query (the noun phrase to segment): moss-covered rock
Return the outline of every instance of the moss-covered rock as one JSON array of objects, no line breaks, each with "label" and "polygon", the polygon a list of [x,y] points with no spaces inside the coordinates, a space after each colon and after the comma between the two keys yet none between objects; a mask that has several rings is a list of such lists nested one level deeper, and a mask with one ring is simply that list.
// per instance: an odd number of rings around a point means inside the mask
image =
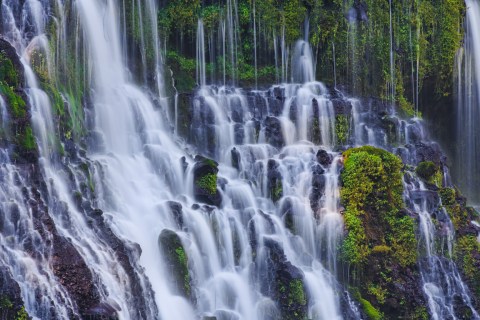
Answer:
[{"label": "moss-covered rock", "polygon": [[425,181],[432,184],[441,185],[442,177],[440,170],[436,164],[434,162],[430,161],[424,161],[419,163],[416,169],[416,171],[417,175]]},{"label": "moss-covered rock", "polygon": [[283,194],[283,185],[281,173],[278,169],[279,165],[274,159],[270,159],[267,164],[267,187],[268,193],[271,199],[276,202],[282,198]]},{"label": "moss-covered rock", "polygon": [[159,246],[163,253],[165,260],[165,262],[168,272],[171,276],[170,280],[173,287],[177,289],[180,294],[187,298],[191,299],[192,297],[191,278],[188,267],[188,256],[187,256],[183,245],[178,235],[173,230],[164,229],[159,236],[158,242]]},{"label": "moss-covered rock", "polygon": [[270,296],[277,304],[282,316],[281,320],[307,320],[307,315],[308,299],[306,289],[304,283],[304,277],[302,272],[287,260],[279,243],[269,239],[265,244],[268,250],[268,262],[270,273],[264,278],[265,284],[268,288],[266,294]]},{"label": "moss-covered rock", "polygon": [[10,119],[8,128],[4,128],[6,135],[7,142],[13,144],[13,160],[17,162],[35,162],[38,155],[36,141],[30,123],[30,113],[29,106],[26,102],[26,95],[23,89],[24,78],[23,67],[15,50],[7,41],[0,39],[0,94],[6,103]]},{"label": "moss-covered rock", "polygon": [[194,195],[197,200],[211,205],[220,206],[222,200],[219,192],[217,189],[217,182],[218,164],[213,160],[197,155],[195,158],[195,164],[193,169],[194,181]]},{"label": "moss-covered rock", "polygon": [[369,146],[346,150],[344,154],[344,167],[341,177],[342,184],[341,201],[345,208],[344,216],[346,235],[342,245],[342,259],[353,269],[353,279],[362,279],[354,286],[358,291],[364,311],[371,319],[380,319],[382,314],[388,319],[399,317],[398,309],[401,304],[402,317],[411,318],[415,309],[424,303],[423,298],[417,294],[421,289],[417,286],[420,281],[417,268],[417,245],[414,221],[405,211],[402,196],[403,191],[402,176],[403,165],[399,158],[387,151]]}]

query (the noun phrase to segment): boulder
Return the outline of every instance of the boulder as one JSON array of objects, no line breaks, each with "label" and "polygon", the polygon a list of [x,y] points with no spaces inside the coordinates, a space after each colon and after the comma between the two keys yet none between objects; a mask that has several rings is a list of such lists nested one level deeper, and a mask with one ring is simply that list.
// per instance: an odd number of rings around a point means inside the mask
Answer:
[{"label": "boulder", "polygon": [[173,231],[165,228],[161,233],[158,239],[158,245],[163,254],[165,264],[168,272],[172,276],[167,279],[171,282],[172,287],[176,288],[179,294],[190,299],[192,298],[191,279],[188,268],[188,258],[179,236]]},{"label": "boulder", "polygon": [[194,193],[195,199],[204,203],[217,206],[220,206],[222,201],[221,196],[217,188],[217,183],[218,163],[213,160],[197,155],[195,158],[195,164],[193,168],[194,182]]}]

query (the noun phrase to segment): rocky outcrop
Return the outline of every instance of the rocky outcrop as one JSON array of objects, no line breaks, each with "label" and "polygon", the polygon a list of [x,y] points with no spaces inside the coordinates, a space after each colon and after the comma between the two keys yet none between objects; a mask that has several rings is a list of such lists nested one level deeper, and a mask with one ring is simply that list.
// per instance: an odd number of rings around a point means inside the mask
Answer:
[{"label": "rocky outcrop", "polygon": [[283,189],[282,176],[278,168],[279,164],[273,159],[269,159],[267,165],[267,187],[268,193],[271,199],[276,202],[282,198],[283,194]]},{"label": "rocky outcrop", "polygon": [[183,296],[190,299],[192,298],[192,285],[188,267],[188,256],[187,256],[183,245],[178,235],[173,230],[164,229],[161,233],[158,239],[158,243],[163,255],[168,272],[171,276],[170,282],[172,286],[178,290],[178,293]]},{"label": "rocky outcrop", "polygon": [[280,311],[282,320],[292,320],[307,319],[307,305],[308,299],[304,283],[304,276],[301,270],[292,265],[286,258],[279,243],[273,240],[266,240],[265,245],[268,251],[267,256],[267,264],[269,267],[270,273],[265,281],[269,283],[269,287],[267,293],[277,304]]},{"label": "rocky outcrop", "polygon": [[220,206],[222,201],[220,193],[217,188],[217,183],[218,163],[210,159],[200,156],[195,156],[195,163],[193,168],[194,184],[194,195],[196,200],[206,203],[211,205]]}]

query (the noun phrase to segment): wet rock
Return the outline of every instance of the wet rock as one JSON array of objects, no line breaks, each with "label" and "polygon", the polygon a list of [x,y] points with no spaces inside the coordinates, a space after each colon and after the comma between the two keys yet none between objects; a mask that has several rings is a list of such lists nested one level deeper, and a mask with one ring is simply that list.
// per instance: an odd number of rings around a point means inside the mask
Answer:
[{"label": "wet rock", "polygon": [[190,299],[192,298],[191,279],[188,268],[188,258],[182,243],[178,235],[173,230],[164,229],[161,233],[158,239],[158,243],[165,259],[164,263],[166,265],[168,272],[171,276],[167,281],[171,281],[172,286],[178,290],[178,293],[185,297]]},{"label": "wet rock", "polygon": [[341,98],[335,98],[331,100],[331,102],[333,106],[335,115],[350,115],[352,107],[351,102],[345,99]]},{"label": "wet rock", "polygon": [[173,201],[167,201],[167,206],[168,206],[173,217],[179,228],[182,229],[184,224],[183,217],[183,213],[182,206],[180,203]]},{"label": "wet rock", "polygon": [[110,319],[115,318],[117,311],[121,311],[121,307],[113,303],[102,302],[95,306],[94,306],[87,311],[87,316],[88,314],[89,318],[94,317],[99,319],[102,317],[106,317]]},{"label": "wet rock", "polygon": [[286,228],[289,229],[292,234],[296,234],[295,223],[294,214],[291,200],[288,198],[281,202],[282,203],[280,207],[280,214],[282,217],[282,219]]},{"label": "wet rock", "polygon": [[0,266],[0,315],[2,315],[2,319],[16,319],[16,315],[19,310],[23,307],[23,303],[20,288],[16,281],[13,279],[12,275],[7,266]]},{"label": "wet rock", "polygon": [[177,132],[180,136],[185,138],[188,137],[191,125],[193,120],[192,103],[192,98],[193,98],[191,94],[183,93],[178,94],[177,107],[177,122],[176,126]]},{"label": "wet rock", "polygon": [[208,204],[216,206],[220,206],[222,201],[221,196],[217,188],[217,183],[218,163],[210,159],[197,155],[195,158],[195,164],[193,169],[194,181],[194,195],[197,200]]},{"label": "wet rock", "polygon": [[282,128],[280,120],[278,118],[269,116],[264,120],[265,134],[266,142],[277,148],[282,148],[285,144],[283,137]]},{"label": "wet rock", "polygon": [[231,151],[232,162],[232,166],[238,170],[240,170],[241,156],[239,151],[234,147]]},{"label": "wet rock", "polygon": [[324,169],[320,165],[315,165],[312,169],[312,190],[309,197],[311,207],[317,219],[318,218],[317,213],[321,206],[320,201],[324,193],[326,180],[324,173]]},{"label": "wet rock", "polygon": [[445,162],[445,158],[441,150],[439,145],[436,143],[418,143],[414,145],[414,150],[416,158],[417,163],[424,161],[430,161],[438,165],[439,165]]},{"label": "wet rock", "polygon": [[321,164],[324,168],[329,167],[333,160],[333,157],[325,150],[321,149],[317,152],[316,156],[317,162]]},{"label": "wet rock", "polygon": [[267,263],[270,271],[265,280],[271,285],[266,289],[267,293],[277,304],[282,315],[282,319],[290,320],[307,319],[307,295],[305,287],[303,282],[304,278],[302,271],[293,265],[287,260],[282,248],[279,243],[271,239],[265,239],[265,246],[267,250]]},{"label": "wet rock", "polygon": [[242,124],[238,124],[238,123],[234,125],[234,143],[239,145],[243,143],[245,136],[244,126]]},{"label": "wet rock", "polygon": [[267,166],[267,189],[269,193],[271,199],[275,202],[279,200],[283,195],[283,190],[282,177],[280,172],[278,169],[278,164],[274,159],[269,159]]}]

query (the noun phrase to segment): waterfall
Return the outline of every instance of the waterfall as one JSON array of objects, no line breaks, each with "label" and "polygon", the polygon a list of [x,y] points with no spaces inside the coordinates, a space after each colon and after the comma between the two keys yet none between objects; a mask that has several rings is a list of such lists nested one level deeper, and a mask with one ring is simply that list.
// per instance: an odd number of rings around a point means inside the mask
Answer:
[{"label": "waterfall", "polygon": [[480,201],[478,191],[480,187],[480,166],[478,162],[480,158],[480,130],[478,126],[480,119],[480,46],[480,5],[478,1],[471,1],[466,1],[467,7],[464,47],[457,55],[456,77],[457,87],[457,103],[456,136],[457,144],[454,169],[459,185],[465,193],[469,200],[475,203]]},{"label": "waterfall", "polygon": [[315,73],[312,52],[309,43],[300,39],[296,44],[292,58],[292,74],[293,82],[298,83],[303,83],[310,82],[314,81],[315,77]]},{"label": "waterfall", "polygon": [[205,39],[203,22],[200,18],[198,21],[197,34],[196,57],[197,67],[196,65],[197,78],[197,83],[202,87],[206,85],[206,71],[205,48]]},{"label": "waterfall", "polygon": [[[428,307],[433,320],[448,319],[455,319],[458,315],[455,306],[455,297],[459,297],[470,310],[472,319],[480,319],[480,316],[474,308],[466,285],[462,280],[455,264],[444,258],[442,251],[452,257],[453,249],[454,229],[451,221],[441,203],[432,196],[432,192],[426,189],[423,182],[412,177],[409,177],[410,183],[404,182],[405,188],[405,192],[404,196],[411,209],[419,214],[419,223],[420,237],[419,241],[420,251],[423,257],[421,258],[420,267],[423,285],[423,290],[428,299]],[[432,217],[435,213],[435,219],[442,221],[440,222],[442,227],[441,231],[437,230],[435,223]]]},{"label": "waterfall", "polygon": [[[430,147],[419,121],[397,119],[382,103],[345,95],[315,79],[315,65],[309,41],[298,40],[290,57],[284,26],[275,43],[275,64],[284,83],[261,89],[249,90],[227,85],[228,71],[234,85],[239,78],[236,69],[241,60],[237,51],[240,42],[238,0],[227,0],[225,16],[219,24],[219,49],[223,54],[223,86],[207,83],[204,20],[198,19],[196,39],[196,74],[198,86],[192,93],[168,93],[161,46],[158,38],[157,1],[78,0],[74,1],[49,0],[2,1],[2,35],[18,53],[24,81],[21,87],[29,106],[38,162],[22,163],[4,142],[8,137],[11,119],[7,98],[0,94],[0,268],[5,267],[18,287],[27,312],[35,319],[79,319],[91,317],[130,319],[275,320],[292,316],[317,320],[363,319],[358,297],[349,294],[349,274],[339,251],[345,234],[340,191],[344,148],[369,144],[400,154],[407,165],[414,165],[417,149]],[[478,316],[453,261],[440,256],[433,243],[441,238],[451,243],[454,235],[449,221],[446,236],[436,234],[426,188],[414,175],[405,180],[405,201],[409,209],[419,214],[419,250],[426,258],[420,263],[423,287],[433,318],[455,317],[451,301],[454,294],[462,297],[474,316]],[[255,75],[257,79],[257,36],[261,41],[262,19],[253,22],[255,43]],[[205,19],[208,49],[215,47]],[[308,19],[304,31],[309,34]]]}]

